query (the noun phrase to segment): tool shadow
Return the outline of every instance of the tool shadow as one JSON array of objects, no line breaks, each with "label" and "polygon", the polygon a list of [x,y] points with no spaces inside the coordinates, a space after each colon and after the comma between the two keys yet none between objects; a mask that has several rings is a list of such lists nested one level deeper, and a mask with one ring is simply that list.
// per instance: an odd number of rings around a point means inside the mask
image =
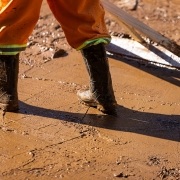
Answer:
[{"label": "tool shadow", "polygon": [[[111,48],[115,47],[114,48],[119,52],[122,53],[124,52],[124,54],[128,54],[128,56],[125,56],[122,54],[122,56],[114,54],[109,55],[107,56],[118,61],[121,61],[133,67],[143,71],[159,78],[161,78],[161,79],[177,86],[180,87],[180,71],[178,70],[171,69],[166,67],[160,67],[156,65],[148,63],[148,61],[142,61],[142,58],[138,56],[135,54],[115,45],[111,44]],[[166,57],[168,56],[153,46],[149,45],[149,49],[153,49],[154,54],[155,53],[162,58],[167,59],[169,59],[169,61],[174,60],[170,57]],[[131,57],[136,57],[136,61],[134,58]]]}]

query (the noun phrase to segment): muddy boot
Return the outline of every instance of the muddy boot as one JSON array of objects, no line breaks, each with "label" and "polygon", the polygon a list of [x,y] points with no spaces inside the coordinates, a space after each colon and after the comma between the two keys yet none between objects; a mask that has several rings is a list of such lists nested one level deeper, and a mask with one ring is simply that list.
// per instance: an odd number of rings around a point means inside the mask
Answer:
[{"label": "muddy boot", "polygon": [[109,69],[108,60],[107,58],[105,49],[104,44],[100,43],[102,44],[94,45],[84,49],[81,51],[85,62],[86,67],[88,71],[90,79],[90,89],[86,91],[79,91],[77,94],[80,101],[82,103],[88,106],[96,107],[97,109],[106,114],[115,115],[116,113],[116,102],[112,86],[112,82],[110,73]]},{"label": "muddy boot", "polygon": [[18,101],[17,86],[18,80],[19,62],[19,54],[15,55],[0,55],[0,110],[7,111],[14,111],[18,110]]}]

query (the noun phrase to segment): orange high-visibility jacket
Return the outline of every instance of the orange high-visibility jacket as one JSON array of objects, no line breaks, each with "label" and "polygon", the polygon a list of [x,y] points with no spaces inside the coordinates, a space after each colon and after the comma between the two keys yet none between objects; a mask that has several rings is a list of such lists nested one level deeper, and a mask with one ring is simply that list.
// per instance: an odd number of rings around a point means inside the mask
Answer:
[{"label": "orange high-visibility jacket", "polygon": [[[58,21],[61,25],[66,36],[68,43],[74,48],[79,50],[91,44],[96,44],[102,42],[107,43],[110,41],[110,37],[107,31],[106,26],[104,20],[104,10],[99,0],[47,0],[51,10]],[[43,0],[0,0],[0,55],[9,55],[16,54],[21,51],[25,49],[28,37],[32,32],[38,20],[41,6]]]}]

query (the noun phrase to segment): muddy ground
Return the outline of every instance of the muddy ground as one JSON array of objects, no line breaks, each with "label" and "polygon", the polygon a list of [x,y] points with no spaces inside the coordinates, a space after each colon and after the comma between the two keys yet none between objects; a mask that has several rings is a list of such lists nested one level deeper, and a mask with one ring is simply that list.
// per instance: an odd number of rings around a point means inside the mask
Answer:
[{"label": "muddy ground", "polygon": [[[16,113],[6,113],[0,122],[0,180],[41,180],[72,179],[76,180],[83,179],[88,180],[103,179],[158,180],[162,179],[169,180],[180,180],[180,174],[180,72],[175,70],[153,66],[146,66],[140,63],[113,56],[109,57],[110,66],[116,98],[118,103],[117,111],[118,117],[103,115],[95,109],[84,106],[79,103],[76,96],[77,90],[88,87],[88,76],[80,53],[72,49],[68,44],[62,30],[48,9],[46,2],[43,2],[40,19],[29,41],[27,50],[21,54],[19,80],[19,98],[20,110]],[[180,44],[180,16],[178,0],[143,0],[139,1],[127,0],[121,1],[113,0],[111,1],[148,25]],[[110,33],[117,36],[127,32],[108,16],[106,16],[106,22]]]}]

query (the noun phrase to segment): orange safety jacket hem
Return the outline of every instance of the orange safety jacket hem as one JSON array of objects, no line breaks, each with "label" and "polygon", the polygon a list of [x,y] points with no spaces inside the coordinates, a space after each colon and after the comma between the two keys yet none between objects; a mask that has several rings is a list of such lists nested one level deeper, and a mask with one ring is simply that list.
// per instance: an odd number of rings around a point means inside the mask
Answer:
[{"label": "orange safety jacket hem", "polygon": [[[15,55],[26,49],[26,44],[22,45],[0,45],[0,55]],[[106,45],[110,43],[111,39],[112,38],[103,37],[105,38],[99,38],[91,40],[88,40],[84,42],[81,46],[76,49],[76,50],[80,50],[88,47],[94,45],[101,44],[99,43],[104,43]]]}]

